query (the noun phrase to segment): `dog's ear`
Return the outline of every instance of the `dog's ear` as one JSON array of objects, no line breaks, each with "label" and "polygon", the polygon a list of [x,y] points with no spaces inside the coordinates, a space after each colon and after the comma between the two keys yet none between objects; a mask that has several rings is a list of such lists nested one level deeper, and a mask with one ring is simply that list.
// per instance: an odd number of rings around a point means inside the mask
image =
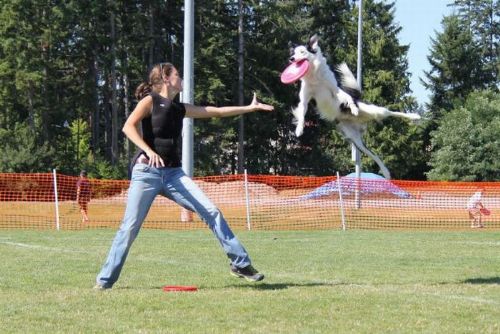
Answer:
[{"label": "dog's ear", "polygon": [[311,53],[316,53],[318,48],[318,44],[319,38],[317,34],[314,34],[314,35],[310,37],[308,44],[308,51],[313,52]]},{"label": "dog's ear", "polygon": [[290,57],[291,56],[293,55],[295,51],[294,52],[296,45],[297,44],[295,44],[290,41],[288,43]]},{"label": "dog's ear", "polygon": [[314,35],[310,37],[309,42],[309,46],[313,46],[314,44],[318,42],[319,38],[317,34],[314,34]]}]

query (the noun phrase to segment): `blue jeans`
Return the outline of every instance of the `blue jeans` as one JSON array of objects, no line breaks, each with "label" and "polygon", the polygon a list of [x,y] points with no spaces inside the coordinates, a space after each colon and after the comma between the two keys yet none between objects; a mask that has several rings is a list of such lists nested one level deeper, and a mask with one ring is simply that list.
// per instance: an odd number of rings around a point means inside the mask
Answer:
[{"label": "blue jeans", "polygon": [[136,164],[133,169],[124,218],[111,246],[107,259],[96,280],[98,284],[109,288],[117,281],[129,251],[156,196],[160,194],[174,201],[185,208],[195,212],[202,218],[212,231],[219,241],[223,249],[234,266],[242,268],[251,263],[249,256],[243,246],[234,235],[220,211],[205,195],[192,179],[187,176],[181,168],[159,168],[151,167],[146,164]]}]

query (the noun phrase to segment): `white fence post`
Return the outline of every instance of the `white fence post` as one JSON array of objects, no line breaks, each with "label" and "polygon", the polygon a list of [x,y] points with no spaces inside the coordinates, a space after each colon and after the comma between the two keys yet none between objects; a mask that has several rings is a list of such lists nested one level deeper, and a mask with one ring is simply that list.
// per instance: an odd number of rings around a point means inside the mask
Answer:
[{"label": "white fence post", "polygon": [[245,193],[246,202],[247,228],[249,230],[251,230],[250,214],[249,195],[248,188],[248,184],[247,169],[244,169],[244,175]]},{"label": "white fence post", "polygon": [[56,222],[56,229],[59,230],[60,230],[59,212],[58,199],[58,193],[56,169],[53,169],[53,180],[54,188],[55,204]]},{"label": "white fence post", "polygon": [[345,218],[343,201],[341,185],[339,173],[337,170],[337,183],[339,195],[340,207],[341,214],[342,228],[345,232],[346,228],[346,225]]}]

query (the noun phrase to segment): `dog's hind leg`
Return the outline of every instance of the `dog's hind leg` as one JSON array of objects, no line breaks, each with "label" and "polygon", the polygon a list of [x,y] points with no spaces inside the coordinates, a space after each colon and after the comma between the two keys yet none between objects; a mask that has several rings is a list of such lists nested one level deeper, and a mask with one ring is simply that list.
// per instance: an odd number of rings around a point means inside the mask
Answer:
[{"label": "dog's hind leg", "polygon": [[390,116],[405,118],[412,120],[418,120],[422,117],[419,114],[415,113],[407,113],[390,111]]},{"label": "dog's hind leg", "polygon": [[342,121],[337,124],[337,129],[352,143],[362,152],[364,153],[375,161],[379,167],[383,175],[387,179],[391,178],[389,171],[381,159],[366,147],[363,142],[362,138],[362,134],[364,130],[365,126],[361,124],[350,123]]},{"label": "dog's hind leg", "polygon": [[296,128],[295,133],[297,137],[300,137],[303,133],[305,122],[305,115],[307,112],[308,106],[311,96],[305,84],[301,82],[301,88],[299,94],[300,101],[296,108],[292,108],[292,112],[295,118],[296,124]]},{"label": "dog's hind leg", "polygon": [[406,118],[412,120],[417,120],[421,118],[419,114],[413,113],[407,113],[391,111],[386,108],[378,106],[372,104],[368,104],[360,101],[358,103],[359,110],[361,111],[362,116],[367,116],[374,120],[378,120],[379,121],[388,117],[397,117]]}]

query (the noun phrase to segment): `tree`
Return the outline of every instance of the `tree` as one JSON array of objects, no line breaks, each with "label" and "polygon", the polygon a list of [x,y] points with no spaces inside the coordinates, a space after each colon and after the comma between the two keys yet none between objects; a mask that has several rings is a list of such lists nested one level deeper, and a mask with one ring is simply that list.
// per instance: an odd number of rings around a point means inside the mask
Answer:
[{"label": "tree", "polygon": [[455,0],[452,5],[456,9],[456,13],[444,18],[442,23],[443,31],[432,42],[431,54],[428,58],[431,65],[431,70],[425,73],[426,81],[423,81],[425,87],[433,93],[429,107],[432,118],[438,121],[443,111],[451,110],[455,103],[461,105],[472,90],[488,88],[492,89],[497,88],[500,65],[498,46],[500,35],[500,3],[496,0]]},{"label": "tree", "polygon": [[428,80],[423,82],[425,88],[431,91],[431,97],[429,106],[429,110],[433,119],[438,120],[441,116],[442,111],[452,109],[454,105],[462,103],[469,93],[475,89],[480,89],[484,87],[480,49],[474,41],[472,33],[466,26],[462,25],[460,21],[456,15],[452,15],[443,19],[443,23],[444,31],[432,40],[431,54],[428,58],[431,65],[431,70],[423,73]]},{"label": "tree", "polygon": [[[423,137],[424,145],[430,149],[437,148],[431,144],[432,136],[438,134],[437,130],[443,117],[449,112],[464,105],[465,100],[473,90],[481,90],[486,88],[497,89],[499,65],[498,52],[498,42],[500,34],[498,19],[500,10],[498,0],[454,0],[453,5],[456,9],[455,13],[443,19],[443,32],[438,34],[432,41],[431,54],[427,57],[431,65],[431,70],[425,74],[424,86],[432,93],[424,126]],[[443,175],[434,171],[428,175]]]},{"label": "tree", "polygon": [[478,91],[470,94],[463,106],[458,106],[444,115],[438,129],[434,132],[432,141],[433,149],[432,157],[429,164],[432,168],[427,176],[432,180],[467,181],[497,181],[500,177],[500,140],[498,135],[500,131],[500,93],[491,91]]},{"label": "tree", "polygon": [[[197,105],[218,105],[237,104],[238,56],[237,33],[238,11],[237,3],[218,0],[210,2],[203,6],[198,6],[196,11],[195,50],[195,93],[194,100]],[[195,137],[194,154],[196,160],[195,169],[195,175],[209,175],[225,173],[235,173],[237,160],[237,118],[215,118],[195,121],[194,133]]]},{"label": "tree", "polygon": [[39,92],[47,92],[47,74],[51,59],[48,46],[48,38],[53,36],[47,32],[47,18],[51,16],[52,12],[44,2],[38,3],[21,0],[14,0],[2,5],[0,15],[0,82],[3,87],[0,105],[5,123],[2,127],[9,127],[18,122],[26,120],[33,132],[39,127],[44,129],[43,135],[46,139],[48,134],[47,125],[49,123],[47,107],[47,101],[42,99]]},{"label": "tree", "polygon": [[[181,13],[181,1],[143,1],[133,2],[121,0],[105,1],[71,0],[65,2],[13,0],[0,6],[0,107],[2,111],[0,125],[12,131],[15,123],[26,122],[30,126],[41,146],[46,142],[55,148],[52,166],[68,159],[76,159],[76,154],[64,156],[70,152],[67,148],[70,132],[61,127],[62,123],[81,119],[89,123],[92,136],[91,147],[94,161],[115,159],[114,164],[122,164],[116,158],[120,155],[124,139],[120,131],[123,120],[127,114],[134,88],[141,81],[145,71],[152,62],[173,58],[174,50],[170,36],[180,35],[181,25],[175,13]],[[111,33],[115,22],[115,35]],[[88,163],[83,156],[82,164]],[[156,18],[159,24],[152,24]],[[71,164],[68,160],[68,173]],[[73,160],[73,166],[79,161]]]},{"label": "tree", "polygon": [[55,153],[53,148],[47,144],[39,145],[39,136],[34,132],[29,124],[23,123],[16,123],[12,129],[0,129],[0,140],[2,144],[0,147],[0,172],[32,173],[35,172],[49,172],[53,168],[59,167],[53,163],[52,158]]},{"label": "tree", "polygon": [[482,75],[481,79],[486,87],[494,89],[497,85],[500,68],[499,50],[500,30],[500,2],[497,0],[455,0],[453,4],[457,11],[457,15],[462,25],[466,27],[471,32],[479,50],[480,56],[482,63],[481,73]]}]

